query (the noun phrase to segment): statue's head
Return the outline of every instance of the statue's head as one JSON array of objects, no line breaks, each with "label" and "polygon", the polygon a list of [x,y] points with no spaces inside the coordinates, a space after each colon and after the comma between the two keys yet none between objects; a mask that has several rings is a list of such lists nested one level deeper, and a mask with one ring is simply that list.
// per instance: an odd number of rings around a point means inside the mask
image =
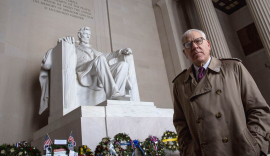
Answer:
[{"label": "statue's head", "polygon": [[86,44],[88,44],[91,36],[91,32],[89,27],[82,27],[78,32],[78,37],[81,43],[82,42]]}]

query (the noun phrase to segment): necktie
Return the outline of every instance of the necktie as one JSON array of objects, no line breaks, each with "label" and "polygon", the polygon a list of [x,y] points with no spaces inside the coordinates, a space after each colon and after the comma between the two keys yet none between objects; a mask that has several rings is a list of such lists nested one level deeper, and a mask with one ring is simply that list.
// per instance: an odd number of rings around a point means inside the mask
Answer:
[{"label": "necktie", "polygon": [[198,82],[203,78],[204,74],[205,73],[203,73],[205,69],[202,67],[200,67],[198,71],[199,72],[198,75]]}]

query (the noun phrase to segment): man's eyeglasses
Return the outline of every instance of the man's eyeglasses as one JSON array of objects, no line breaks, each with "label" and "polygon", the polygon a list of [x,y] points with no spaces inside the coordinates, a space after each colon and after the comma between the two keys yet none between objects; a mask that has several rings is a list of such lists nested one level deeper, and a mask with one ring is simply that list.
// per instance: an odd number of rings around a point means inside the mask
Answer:
[{"label": "man's eyeglasses", "polygon": [[186,49],[190,49],[192,47],[193,43],[193,42],[197,45],[201,45],[203,42],[203,40],[206,40],[202,37],[198,38],[197,38],[190,42],[184,43],[183,45]]}]

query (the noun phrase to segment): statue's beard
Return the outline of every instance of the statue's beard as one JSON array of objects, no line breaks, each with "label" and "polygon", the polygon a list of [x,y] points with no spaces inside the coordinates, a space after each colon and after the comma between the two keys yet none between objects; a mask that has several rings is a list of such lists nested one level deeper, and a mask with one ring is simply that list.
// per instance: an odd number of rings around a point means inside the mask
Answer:
[{"label": "statue's beard", "polygon": [[85,44],[88,44],[90,39],[86,38],[81,38],[81,42]]}]

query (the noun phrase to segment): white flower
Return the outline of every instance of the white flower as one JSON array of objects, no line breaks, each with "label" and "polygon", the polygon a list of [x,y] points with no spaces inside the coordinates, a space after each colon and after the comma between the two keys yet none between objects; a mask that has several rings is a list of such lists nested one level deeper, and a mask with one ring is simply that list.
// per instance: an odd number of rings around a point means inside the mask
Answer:
[{"label": "white flower", "polygon": [[10,152],[13,153],[15,151],[13,147],[11,150],[10,148]]},{"label": "white flower", "polygon": [[19,152],[19,155],[22,155],[23,153],[24,152]]},{"label": "white flower", "polygon": [[3,150],[2,149],[1,154],[4,154],[6,152]]}]

